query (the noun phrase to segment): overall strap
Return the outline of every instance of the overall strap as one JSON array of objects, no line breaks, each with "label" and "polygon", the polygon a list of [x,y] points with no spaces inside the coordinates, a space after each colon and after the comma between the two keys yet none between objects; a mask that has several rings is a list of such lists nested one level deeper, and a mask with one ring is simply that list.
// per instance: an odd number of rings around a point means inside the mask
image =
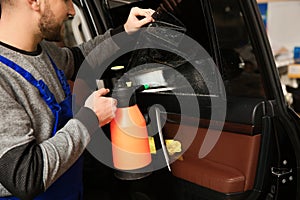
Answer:
[{"label": "overall strap", "polygon": [[56,65],[52,58],[47,54],[55,71],[56,71],[57,76],[60,82],[65,93],[66,98],[67,97],[71,95],[71,90],[64,73],[62,69],[61,71]]},{"label": "overall strap", "polygon": [[41,96],[51,110],[55,118],[55,124],[54,129],[52,133],[52,137],[56,130],[56,126],[58,122],[58,115],[61,109],[60,105],[57,102],[54,96],[51,92],[48,87],[43,81],[44,80],[37,80],[27,71],[12,61],[0,55],[0,61],[17,72],[22,76],[29,82],[39,90]]},{"label": "overall strap", "polygon": [[[49,55],[48,56],[56,72],[58,78],[62,86],[67,98],[58,104],[54,96],[49,89],[45,83],[41,80],[37,81],[31,74],[15,63],[8,59],[0,55],[0,61],[17,72],[21,75],[34,86],[38,89],[42,97],[52,111],[55,118],[55,122],[54,127],[52,133],[52,137],[56,132],[57,128],[66,123],[73,115],[71,106],[72,102],[72,97],[71,93],[70,88],[64,75],[63,71],[58,69],[53,61]],[[83,157],[81,156],[71,167],[50,186],[45,192],[34,198],[34,200],[52,200],[56,199],[71,200],[83,200],[82,170],[83,168]],[[0,200],[20,200],[15,197],[7,197],[1,198],[0,196]]]}]

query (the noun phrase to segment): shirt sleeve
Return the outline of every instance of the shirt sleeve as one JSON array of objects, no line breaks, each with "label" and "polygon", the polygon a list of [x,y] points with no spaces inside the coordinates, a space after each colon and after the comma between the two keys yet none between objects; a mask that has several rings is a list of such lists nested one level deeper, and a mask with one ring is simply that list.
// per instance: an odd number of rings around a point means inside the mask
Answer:
[{"label": "shirt sleeve", "polygon": [[[44,168],[42,152],[34,137],[34,132],[31,126],[30,119],[20,103],[13,97],[14,95],[12,91],[7,88],[0,87],[1,98],[0,99],[0,132],[1,138],[0,143],[0,188],[2,193],[4,189],[1,186],[2,185],[11,193],[22,199],[33,199],[34,196],[40,193],[44,190],[43,179],[43,166]],[[4,194],[0,193],[0,196]]]},{"label": "shirt sleeve", "polygon": [[45,102],[41,99],[38,91],[30,83],[26,81],[16,73],[12,73],[9,68],[0,64],[1,68],[0,91],[0,134],[1,138],[0,143],[0,197],[12,195],[25,200],[30,199],[43,192],[75,162],[82,153],[90,140],[91,134],[95,132],[99,126],[99,122],[94,112],[87,108],[82,108],[62,129],[58,130],[54,137],[49,138],[53,127],[53,117]]}]

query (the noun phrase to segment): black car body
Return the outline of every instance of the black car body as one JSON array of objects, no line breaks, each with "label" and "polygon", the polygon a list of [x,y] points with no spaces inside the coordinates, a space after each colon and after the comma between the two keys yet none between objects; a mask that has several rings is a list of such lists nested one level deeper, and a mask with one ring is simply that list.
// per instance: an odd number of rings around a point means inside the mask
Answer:
[{"label": "black car body", "polygon": [[[171,65],[189,82],[195,93],[190,92],[183,87],[179,79],[171,75],[166,77],[167,70],[152,68],[150,72],[163,70],[165,83],[157,86],[172,87],[171,91],[142,92],[138,94],[137,101],[142,112],[146,114],[152,105],[159,104],[164,107],[165,122],[163,132],[165,138],[179,140],[182,145],[182,152],[171,158],[171,173],[166,167],[153,171],[151,175],[143,179],[132,181],[117,180],[113,175],[115,171],[88,157],[85,174],[86,194],[86,199],[167,199],[180,200],[205,199],[209,200],[222,199],[249,199],[253,200],[262,199],[275,199],[279,200],[288,199],[300,199],[300,175],[299,171],[300,159],[300,130],[299,117],[287,103],[283,94],[278,72],[257,4],[256,0],[186,0],[178,1],[177,6],[172,7],[172,1],[148,0],[135,1],[131,0],[74,0],[79,18],[77,26],[72,25],[77,44],[102,33],[111,28],[115,28],[121,25],[126,21],[130,8],[137,6],[142,8],[163,9],[167,10],[182,23],[186,34],[204,48],[209,56],[216,66],[221,79],[209,79],[198,73],[186,63],[179,64],[174,67],[174,61],[177,57],[167,52],[159,52],[158,60],[163,60],[165,65]],[[134,64],[139,65],[156,62],[151,58],[141,61],[141,56],[146,57],[154,53],[149,50],[140,49],[116,60],[112,65],[126,65],[124,73]],[[207,134],[214,134],[214,129],[221,132],[210,152],[199,159],[199,152]],[[184,113],[177,98],[184,102],[198,100],[197,108],[188,107]],[[100,79],[106,80],[115,78],[117,74],[108,70]],[[212,113],[224,109],[225,105],[226,111],[222,123],[218,125],[222,119],[222,113]],[[215,76],[212,68],[210,78]],[[143,76],[144,71],[140,71],[138,76]],[[202,115],[197,115],[196,108]],[[211,83],[214,90],[210,91]],[[213,109],[213,102],[221,102],[215,104]],[[188,138],[188,142],[183,141]]]}]

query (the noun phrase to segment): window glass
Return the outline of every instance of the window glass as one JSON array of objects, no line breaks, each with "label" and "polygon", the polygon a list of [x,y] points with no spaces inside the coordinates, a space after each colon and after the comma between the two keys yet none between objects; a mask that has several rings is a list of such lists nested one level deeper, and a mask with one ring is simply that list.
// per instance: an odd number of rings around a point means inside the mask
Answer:
[{"label": "window glass", "polygon": [[222,61],[223,77],[227,95],[232,96],[257,97],[264,97],[264,91],[262,85],[259,67],[257,64],[255,54],[254,56],[252,45],[249,36],[249,30],[247,30],[242,12],[239,5],[238,1],[234,0],[219,1],[217,0],[211,0],[211,5],[218,41],[220,48],[220,52]]},{"label": "window glass", "polygon": [[[136,84],[143,83],[141,80],[155,80],[149,83],[154,86],[174,88],[172,91],[163,90],[163,92],[176,93],[203,95],[218,95],[218,89],[221,85],[217,76],[217,70],[219,70],[224,84],[227,96],[260,97],[264,97],[264,91],[262,85],[259,67],[256,62],[256,58],[253,52],[251,41],[249,37],[249,31],[246,26],[241,9],[237,0],[229,0],[223,1],[213,0],[209,0],[212,13],[213,25],[210,21],[211,17],[207,11],[208,7],[204,7],[204,3],[200,0],[182,0],[178,1],[170,0],[161,0],[157,9],[163,11],[160,13],[168,13],[161,16],[157,19],[162,21],[167,18],[167,22],[184,27],[183,33],[197,42],[206,52],[210,59],[205,56],[196,53],[200,53],[191,46],[186,53],[190,55],[191,61],[201,63],[198,68],[177,54],[168,50],[150,49],[139,50],[132,53],[124,63],[126,70],[134,73]],[[214,28],[215,28],[221,61],[220,66],[215,67],[212,63],[217,59],[215,55],[216,48],[213,44],[214,40]],[[211,70],[202,71],[203,69],[211,67]],[[192,85],[193,91],[186,89]],[[181,41],[180,45],[184,46],[185,41]],[[156,63],[157,65],[153,64],[149,67],[149,63]],[[118,10],[124,7],[119,5]],[[175,18],[175,22],[170,16]],[[145,42],[144,38],[140,38]],[[67,25],[66,30],[69,30]]]},{"label": "window glass", "polygon": [[[146,83],[141,81],[150,79],[155,87],[168,87],[173,89],[170,91],[163,90],[164,93],[169,93],[199,95],[217,95],[220,93],[219,89],[218,69],[211,56],[213,51],[211,48],[211,35],[209,34],[207,22],[203,6],[200,0],[183,0],[174,5],[174,1],[168,0],[163,0],[160,5],[155,16],[155,21],[150,26],[161,28],[170,28],[173,32],[168,32],[162,33],[154,29],[146,29],[158,32],[143,33],[138,43],[140,50],[133,53],[127,68],[128,71],[133,72],[133,81],[136,85]],[[158,48],[151,48],[143,49],[147,44],[148,40],[151,44],[157,45]],[[157,71],[155,77],[153,71]],[[183,55],[175,52],[180,51]],[[157,63],[155,65],[148,63]]]}]

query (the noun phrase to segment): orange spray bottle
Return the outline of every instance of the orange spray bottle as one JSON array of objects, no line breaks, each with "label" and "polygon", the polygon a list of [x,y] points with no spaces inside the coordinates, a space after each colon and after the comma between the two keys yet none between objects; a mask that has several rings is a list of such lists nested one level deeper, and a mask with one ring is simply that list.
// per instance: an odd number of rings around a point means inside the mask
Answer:
[{"label": "orange spray bottle", "polygon": [[110,126],[112,146],[113,163],[115,168],[118,170],[116,176],[122,179],[138,179],[150,174],[141,172],[136,173],[136,170],[142,169],[151,163],[151,157],[146,122],[136,103],[136,91],[141,89],[141,87],[137,88],[133,87],[121,87],[113,90],[112,96],[118,100],[118,104],[115,118],[111,121]]}]

